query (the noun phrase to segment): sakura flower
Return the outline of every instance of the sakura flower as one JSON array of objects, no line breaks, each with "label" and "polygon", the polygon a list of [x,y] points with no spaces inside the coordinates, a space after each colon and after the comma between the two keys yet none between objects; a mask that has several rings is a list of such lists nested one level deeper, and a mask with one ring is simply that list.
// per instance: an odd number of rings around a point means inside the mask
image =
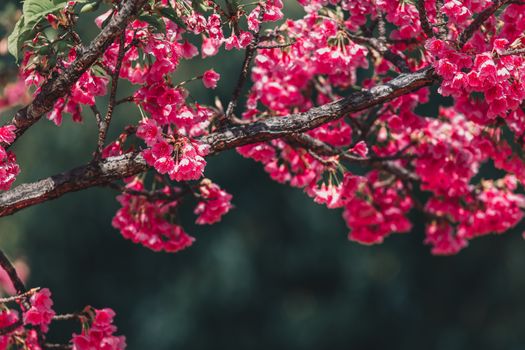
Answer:
[{"label": "sakura flower", "polygon": [[125,336],[117,336],[113,334],[118,330],[113,324],[113,319],[115,315],[114,310],[107,308],[105,309],[95,310],[95,316],[91,326],[87,329],[83,329],[82,334],[74,334],[71,341],[73,345],[73,350],[122,350],[126,348]]},{"label": "sakura flower", "polygon": [[179,152],[178,158],[174,168],[169,173],[170,178],[179,181],[198,180],[202,175],[206,162],[203,157],[206,153],[201,149],[190,143],[186,143]]},{"label": "sakura flower", "polygon": [[363,141],[359,141],[354,147],[349,150],[349,152],[357,154],[361,157],[365,158],[367,156],[368,152],[368,148],[365,142]]},{"label": "sakura flower", "polygon": [[47,332],[49,324],[50,324],[55,313],[52,308],[53,302],[51,299],[51,292],[46,288],[40,290],[31,296],[30,301],[31,306],[30,309],[24,312],[23,317],[24,324],[29,324],[39,326],[43,332]]},{"label": "sakura flower", "polygon": [[228,212],[232,208],[231,201],[232,196],[223,190],[217,185],[206,179],[202,181],[199,190],[201,199],[193,212],[198,216],[196,223],[201,225],[206,224],[212,224],[221,220],[222,216]]},{"label": "sakura flower", "polygon": [[20,172],[19,166],[16,162],[16,157],[13,153],[9,151],[5,151],[3,147],[0,146],[0,190],[8,190],[11,186],[14,181],[15,181],[16,177]]},{"label": "sakura flower", "polygon": [[216,73],[213,69],[210,69],[205,72],[202,79],[203,83],[206,88],[210,88],[215,89],[217,85],[217,83],[220,78],[220,74]]},{"label": "sakura flower", "polygon": [[14,141],[16,137],[15,133],[16,127],[13,125],[7,125],[0,127],[0,142],[8,144],[10,144]]}]

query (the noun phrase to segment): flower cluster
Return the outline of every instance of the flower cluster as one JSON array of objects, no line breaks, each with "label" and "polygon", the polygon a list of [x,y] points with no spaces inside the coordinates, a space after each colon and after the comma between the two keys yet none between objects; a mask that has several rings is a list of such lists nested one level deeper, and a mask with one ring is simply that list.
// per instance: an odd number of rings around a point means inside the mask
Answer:
[{"label": "flower cluster", "polygon": [[[135,243],[141,244],[155,251],[175,252],[183,249],[191,245],[194,239],[185,232],[182,227],[169,221],[174,217],[173,209],[178,205],[178,200],[167,200],[161,199],[151,200],[145,195],[133,194],[144,190],[144,186],[142,181],[137,178],[126,185],[126,191],[132,191],[130,194],[125,192],[117,197],[118,200],[122,206],[115,215],[112,222],[113,226],[120,231],[124,238],[129,239]],[[161,192],[166,196],[173,195],[172,190],[166,188]]]},{"label": "flower cluster", "polygon": [[47,332],[50,324],[55,313],[52,308],[53,302],[51,298],[51,292],[46,288],[40,290],[31,296],[30,301],[31,306],[28,310],[24,312],[23,317],[24,324],[26,325],[30,324],[35,326],[39,326],[42,331]]},{"label": "flower cluster", "polygon": [[83,330],[81,334],[74,334],[71,341],[73,345],[73,350],[122,350],[126,348],[125,336],[117,336],[113,334],[117,331],[117,327],[113,323],[113,318],[115,317],[115,313],[112,309],[106,308],[104,309],[95,309],[89,311],[94,312],[94,316],[89,328]]},{"label": "flower cluster", "polygon": [[364,200],[360,198],[355,198],[346,205],[343,215],[347,225],[351,230],[349,234],[349,239],[365,244],[373,244],[382,243],[384,238],[394,232],[401,233],[410,231],[412,225],[406,216],[412,207],[410,197],[401,197],[393,188],[375,189],[372,199]]},{"label": "flower cluster", "polygon": [[231,200],[232,196],[207,179],[202,180],[194,189],[188,183],[186,188],[165,186],[159,191],[151,192],[145,190],[143,179],[135,178],[127,184],[123,194],[117,198],[122,206],[117,212],[113,220],[113,226],[120,231],[124,237],[151,249],[157,251],[175,252],[190,246],[195,239],[188,235],[178,223],[177,211],[182,203],[185,196],[193,195],[199,200],[194,211],[197,216],[196,224],[210,224],[220,221],[221,217],[232,208]]},{"label": "flower cluster", "polygon": [[226,214],[232,207],[231,200],[232,196],[218,186],[207,179],[201,181],[199,188],[200,200],[195,209],[194,212],[199,217],[195,220],[197,224],[212,224],[221,220],[222,216]]},{"label": "flower cluster", "polygon": [[[18,322],[19,319],[17,311],[7,309],[0,311],[0,328],[3,329],[9,327]],[[0,336],[0,350],[7,350],[11,344],[12,341],[11,336],[16,330],[15,328],[13,331],[7,334]]]},{"label": "flower cluster", "polygon": [[463,198],[463,203],[454,198],[444,198],[440,199],[434,198],[428,201],[426,208],[436,219],[427,226],[427,235],[426,242],[433,246],[432,250],[433,254],[447,255],[456,253],[461,249],[467,246],[468,240],[491,233],[496,233],[500,234],[515,226],[523,217],[522,209],[525,204],[525,196],[513,193],[517,186],[516,180],[512,175],[496,181],[485,181],[481,184],[481,188],[473,194]]},{"label": "flower cluster", "polygon": [[[14,153],[10,151],[6,151],[5,148],[0,145],[0,190],[8,190],[16,179],[16,177],[20,172],[20,168],[16,161],[16,157]],[[7,125],[0,128],[0,143],[6,145],[11,144],[15,139],[15,132],[16,128],[12,125]]]},{"label": "flower cluster", "polygon": [[[407,214],[415,208],[429,217],[425,240],[436,254],[456,253],[474,237],[507,231],[521,220],[522,197],[517,193],[525,183],[525,163],[521,155],[525,141],[525,38],[525,6],[519,3],[484,0],[444,0],[442,6],[434,0],[419,3],[394,0],[299,0],[306,13],[301,19],[287,19],[268,31],[263,24],[284,18],[282,0],[265,0],[258,3],[234,3],[226,11],[218,3],[206,0],[192,5],[187,1],[158,0],[151,3],[125,29],[62,98],[58,99],[48,117],[59,126],[64,112],[70,113],[75,121],[81,121],[82,106],[94,106],[96,97],[107,94],[109,79],[126,79],[135,89],[131,96],[112,103],[110,113],[121,103],[132,102],[141,118],[125,132],[139,138],[140,145],[123,145],[132,138],[122,137],[104,146],[102,157],[117,156],[136,149],[153,170],[151,191],[144,184],[150,177],[128,179],[118,200],[121,205],[112,222],[125,238],[154,250],[175,252],[191,245],[194,239],[183,230],[177,212],[184,198],[192,196],[198,201],[194,210],[197,224],[216,224],[232,207],[230,194],[203,177],[209,154],[218,150],[209,146],[209,134],[242,124],[304,112],[321,105],[327,111],[324,124],[305,125],[300,134],[294,133],[270,141],[242,144],[236,152],[261,163],[272,180],[302,189],[316,202],[331,208],[342,208],[350,239],[366,244],[380,243],[392,233],[411,230]],[[244,85],[240,84],[226,113],[220,101],[211,106],[195,99],[189,88],[198,79],[206,89],[215,89],[222,83],[220,73],[208,68],[181,82],[178,75],[182,61],[217,55],[221,50],[247,50],[240,83],[250,74],[251,80],[244,111],[232,110]],[[430,78],[440,77],[439,94],[450,97],[452,106],[431,114],[417,107],[428,102],[433,91],[426,88],[403,90],[403,95],[368,110],[336,115],[330,111],[341,104],[335,101],[358,89],[356,101],[367,97],[367,89],[382,92],[390,89],[392,76],[424,68]],[[26,50],[22,64],[23,78],[39,92],[45,80],[60,74],[81,56],[75,44],[53,56],[55,43],[39,33],[30,44],[39,50]],[[13,154],[0,147],[0,189],[9,189],[19,171]],[[76,5],[72,3],[45,18],[55,31],[67,25],[67,13]],[[488,163],[505,172],[500,180],[478,180],[479,169]],[[0,127],[1,146],[11,145],[16,136],[14,126]],[[113,9],[95,19],[99,27],[118,12]],[[425,204],[414,193],[425,192]],[[253,56],[253,69],[248,70]]]},{"label": "flower cluster", "polygon": [[[55,317],[55,312],[52,308],[53,304],[51,293],[47,288],[41,289],[35,288],[16,296],[2,300],[2,309],[0,313],[0,328],[2,332],[0,339],[0,350],[19,348],[30,350],[41,350],[47,348],[49,343],[46,338],[51,323]],[[116,336],[117,327],[113,325],[114,311],[108,308],[104,309],[95,309],[89,306],[79,313],[56,316],[64,320],[82,321],[82,330],[80,334],[73,334],[69,344],[58,344],[54,346],[79,350],[122,350],[126,348],[125,336]],[[10,302],[18,304],[22,312],[21,319],[18,312],[7,306]]]}]

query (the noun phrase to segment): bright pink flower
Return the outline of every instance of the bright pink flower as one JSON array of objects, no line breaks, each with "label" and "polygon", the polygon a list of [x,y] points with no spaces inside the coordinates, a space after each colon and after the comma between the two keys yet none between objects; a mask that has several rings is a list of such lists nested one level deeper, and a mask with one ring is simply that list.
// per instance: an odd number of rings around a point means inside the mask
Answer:
[{"label": "bright pink flower", "polygon": [[30,309],[24,312],[23,317],[24,324],[29,324],[37,326],[40,326],[40,328],[43,332],[47,332],[49,324],[50,324],[55,313],[52,307],[53,303],[49,289],[45,288],[40,290],[31,296],[30,301],[31,306]]},{"label": "bright pink flower", "polygon": [[203,156],[206,155],[206,151],[197,145],[190,143],[186,143],[178,152],[177,160],[173,169],[169,174],[170,178],[177,181],[183,181],[196,180],[202,177],[202,176],[206,162]]},{"label": "bright pink flower", "polygon": [[[116,198],[122,206],[115,215],[112,222],[113,227],[119,230],[123,237],[132,241],[143,245],[155,251],[175,252],[183,249],[193,244],[194,238],[190,236],[179,226],[171,222],[169,215],[178,204],[178,201],[171,201],[164,199],[150,200],[145,196],[124,193]],[[142,181],[135,179],[126,186],[129,190],[140,191],[144,189]],[[166,188],[163,192],[167,195],[176,193],[176,189],[170,189]]]},{"label": "bright pink flower", "polygon": [[458,253],[462,249],[468,245],[468,243],[464,238],[460,237],[454,233],[452,228],[449,224],[445,223],[437,224],[439,223],[432,223],[426,226],[426,235],[425,243],[432,245],[432,254],[439,255],[453,255]]},{"label": "bright pink flower", "polygon": [[213,69],[210,69],[205,72],[202,79],[203,83],[206,88],[210,88],[215,89],[217,85],[217,83],[220,78],[220,74],[216,73]]},{"label": "bright pink flower", "polygon": [[197,55],[198,55],[198,49],[194,45],[190,43],[186,40],[180,47],[180,55],[185,58],[188,59],[189,59]]},{"label": "bright pink flower", "polygon": [[222,44],[221,40],[209,38],[203,38],[202,49],[201,47],[202,57],[204,58],[214,56],[219,52],[219,48]]},{"label": "bright pink flower", "polygon": [[231,202],[232,196],[215,184],[208,180],[203,180],[199,188],[200,194],[200,200],[195,209],[194,212],[198,216],[196,223],[201,225],[206,224],[212,224],[221,220],[222,216],[226,214],[232,207]]},{"label": "bright pink flower", "polygon": [[15,133],[16,127],[13,125],[7,125],[0,127],[0,142],[8,144],[10,144],[14,141],[16,137]]},{"label": "bright pink flower", "polygon": [[367,156],[368,152],[368,148],[365,142],[363,141],[359,141],[354,147],[349,150],[349,152],[357,154],[361,157],[365,158]]},{"label": "bright pink flower", "polygon": [[141,121],[137,130],[137,136],[141,138],[145,141],[148,146],[152,146],[158,141],[161,136],[161,131],[158,125],[155,120],[151,119],[147,119]]},{"label": "bright pink flower", "polygon": [[[0,313],[0,330],[16,323],[19,319],[17,312],[12,310],[2,310]],[[5,335],[0,336],[0,350],[5,350],[9,349],[12,344],[11,334],[17,331],[17,328],[11,332]]]},{"label": "bright pink flower", "polygon": [[15,181],[16,177],[20,172],[20,168],[16,162],[16,158],[14,154],[9,151],[5,151],[3,147],[0,146],[0,190],[8,190],[11,186],[14,181]]},{"label": "bright pink flower", "polygon": [[268,144],[264,143],[257,143],[259,144],[254,144],[242,146],[237,148],[237,152],[243,156],[249,158],[251,158],[257,161],[264,163],[271,161],[275,157],[276,153],[274,148]]},{"label": "bright pink flower", "polygon": [[89,329],[83,329],[81,334],[74,334],[71,341],[73,345],[73,350],[122,350],[126,348],[126,341],[124,336],[115,336],[114,333],[118,330],[113,324],[113,319],[115,315],[114,310],[107,308],[105,309],[95,310],[95,316]]}]

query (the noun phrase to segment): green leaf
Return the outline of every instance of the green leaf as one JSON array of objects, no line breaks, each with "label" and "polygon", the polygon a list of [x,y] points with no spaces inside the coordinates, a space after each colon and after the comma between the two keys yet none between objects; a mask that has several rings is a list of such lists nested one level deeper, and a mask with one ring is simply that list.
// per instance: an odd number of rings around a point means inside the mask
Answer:
[{"label": "green leaf", "polygon": [[158,32],[166,33],[165,23],[158,17],[147,15],[142,15],[138,17],[138,19],[147,23],[153,27],[157,29]]},{"label": "green leaf", "polygon": [[185,24],[182,20],[177,14],[173,8],[169,7],[165,7],[158,9],[159,13],[164,17],[174,22],[180,27],[184,29],[186,29],[186,25]]},{"label": "green leaf", "polygon": [[192,8],[196,11],[200,13],[204,13],[212,9],[211,8],[211,7],[207,5],[207,1],[201,0],[191,0],[192,6]]},{"label": "green leaf", "polygon": [[45,16],[48,14],[58,10],[64,8],[67,1],[61,0],[25,0],[23,6],[23,14],[26,19],[26,23],[29,24],[33,22],[37,22],[36,24]]},{"label": "green leaf", "polygon": [[8,41],[8,48],[10,53],[19,61],[19,55],[25,41],[31,39],[35,34],[35,27],[49,14],[60,10],[65,7],[67,0],[26,0],[23,4],[23,14],[17,22],[13,31],[9,36]]},{"label": "green leaf", "polygon": [[87,13],[96,11],[99,7],[101,1],[94,1],[96,2],[91,2],[86,4],[81,7],[80,12],[81,13]]},{"label": "green leaf", "polygon": [[22,15],[21,17],[16,24],[12,33],[9,35],[8,40],[8,49],[9,53],[14,56],[17,61],[19,60],[18,54],[21,48],[21,42],[24,42],[20,39],[24,36],[23,32],[25,27],[24,22],[24,18]]}]

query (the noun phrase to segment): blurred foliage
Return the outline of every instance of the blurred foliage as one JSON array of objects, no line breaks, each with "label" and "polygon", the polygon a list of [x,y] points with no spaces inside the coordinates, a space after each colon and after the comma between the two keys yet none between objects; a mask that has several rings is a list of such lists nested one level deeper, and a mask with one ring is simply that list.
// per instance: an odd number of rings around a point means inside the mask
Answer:
[{"label": "blurred foliage", "polygon": [[[470,247],[454,257],[433,257],[423,243],[422,219],[414,215],[416,226],[411,234],[391,236],[380,246],[369,247],[346,241],[347,230],[338,210],[330,210],[315,204],[300,191],[272,182],[258,165],[231,152],[210,158],[206,174],[234,195],[235,209],[219,224],[209,227],[197,227],[191,224],[193,216],[189,210],[181,219],[189,232],[198,238],[193,247],[177,254],[155,253],[123,239],[109,224],[118,205],[111,189],[93,189],[69,195],[0,220],[0,244],[12,257],[26,257],[31,268],[30,286],[45,286],[52,290],[57,312],[80,310],[87,302],[96,307],[112,307],[117,313],[118,332],[126,335],[130,349],[378,349],[382,348],[417,349],[523,349],[525,345],[525,278],[525,243],[521,237],[523,226],[500,237],[491,236],[473,241]],[[45,119],[32,127],[14,149],[24,170],[17,183],[38,179],[86,162],[94,149],[96,128],[93,116],[86,112],[83,125],[74,124],[68,120],[59,129]],[[202,89],[195,81],[195,98],[211,101],[216,93],[225,104],[237,78],[241,54],[224,52],[213,60],[193,62],[182,67],[176,78],[181,81],[199,74],[211,65],[223,76],[216,91]],[[0,5],[0,25],[14,23],[18,1],[3,1]],[[60,323],[52,327],[50,339],[66,340],[77,325]],[[130,105],[117,110],[113,137],[127,121],[124,116],[139,116]],[[92,15],[83,19],[79,26],[82,37],[89,41],[96,33]],[[13,69],[14,60],[0,55],[0,74],[4,80]],[[437,109],[435,104],[424,107],[427,114]],[[2,113],[2,122],[11,117],[11,113]],[[492,177],[490,168],[483,176]]]}]

